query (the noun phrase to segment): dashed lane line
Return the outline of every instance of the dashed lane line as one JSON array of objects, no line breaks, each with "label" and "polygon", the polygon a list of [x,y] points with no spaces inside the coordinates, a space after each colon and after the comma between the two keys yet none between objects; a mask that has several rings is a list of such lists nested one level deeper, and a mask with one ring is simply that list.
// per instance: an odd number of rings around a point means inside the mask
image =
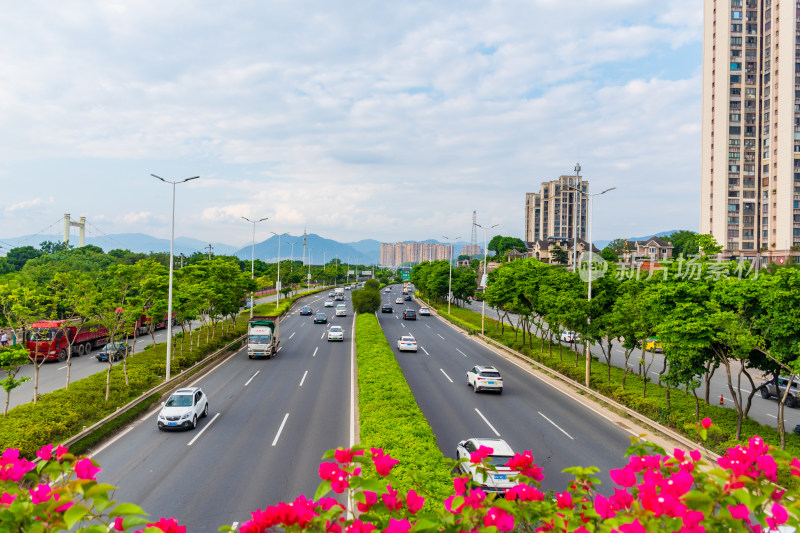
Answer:
[{"label": "dashed lane line", "polygon": [[[440,368],[440,370],[448,380],[452,383],[453,383],[453,380],[446,374],[444,370]],[[491,428],[491,425],[490,426]]]},{"label": "dashed lane line", "polygon": [[488,420],[476,407],[475,410],[478,414],[484,421],[495,434],[495,435],[499,437],[501,435],[500,434]]},{"label": "dashed lane line", "polygon": [[212,419],[202,428],[192,440],[187,443],[187,446],[191,446],[213,423],[220,415],[220,413],[216,413]]},{"label": "dashed lane line", "polygon": [[287,420],[290,413],[286,413],[286,414],[275,437],[275,438],[272,443],[273,448],[277,443]]}]

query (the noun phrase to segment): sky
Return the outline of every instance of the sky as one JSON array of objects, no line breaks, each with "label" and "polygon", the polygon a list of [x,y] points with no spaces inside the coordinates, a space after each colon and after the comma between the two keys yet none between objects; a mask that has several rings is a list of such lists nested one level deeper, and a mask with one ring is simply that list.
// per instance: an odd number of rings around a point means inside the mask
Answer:
[{"label": "sky", "polygon": [[63,232],[63,213],[87,217],[87,236],[141,232],[165,239],[170,237],[172,187],[151,177],[153,173],[171,181],[197,176],[201,178],[175,186],[175,235],[240,246],[251,242],[253,226],[240,217],[269,219],[255,226],[257,242],[277,233],[313,233],[345,243],[370,238],[385,242],[470,237],[473,210],[480,225],[499,225],[491,232],[523,238],[525,192],[538,192],[541,183],[571,173],[577,161],[592,192],[617,187],[594,201],[593,238],[639,237],[672,229],[697,230],[699,223],[702,3],[695,0],[527,0],[489,1],[455,0],[384,2],[355,0],[157,1],[30,0],[6,4],[0,23],[0,238]]}]

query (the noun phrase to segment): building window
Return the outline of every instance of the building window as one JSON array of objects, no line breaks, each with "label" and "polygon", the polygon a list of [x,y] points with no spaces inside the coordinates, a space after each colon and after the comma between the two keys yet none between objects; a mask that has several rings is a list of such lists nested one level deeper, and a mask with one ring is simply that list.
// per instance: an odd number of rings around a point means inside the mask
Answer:
[{"label": "building window", "polygon": [[730,70],[735,71],[740,71],[741,69],[741,62],[731,62],[730,65]]},{"label": "building window", "polygon": [[739,210],[739,205],[737,204],[728,204],[728,211],[731,212],[738,212]]}]

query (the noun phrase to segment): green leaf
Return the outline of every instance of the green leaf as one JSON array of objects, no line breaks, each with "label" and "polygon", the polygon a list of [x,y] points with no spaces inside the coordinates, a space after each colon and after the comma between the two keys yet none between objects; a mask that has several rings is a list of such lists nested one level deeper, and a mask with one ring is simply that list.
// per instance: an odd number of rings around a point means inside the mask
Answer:
[{"label": "green leaf", "polygon": [[115,486],[108,484],[102,483],[98,483],[93,486],[89,487],[84,493],[85,498],[93,498],[97,495],[101,493],[106,494],[114,490]]},{"label": "green leaf", "polygon": [[320,484],[314,496],[314,500],[318,500],[326,494],[331,490],[331,485],[330,480],[323,480]]},{"label": "green leaf", "polygon": [[143,515],[146,516],[147,514],[142,508],[135,504],[129,503],[120,503],[109,513],[109,517],[114,518],[118,516]]},{"label": "green leaf", "polygon": [[63,518],[69,529],[70,529],[78,522],[88,513],[88,509],[82,504],[77,503],[73,505],[63,514]]},{"label": "green leaf", "polygon": [[359,488],[363,490],[374,492],[380,494],[386,491],[386,484],[380,481],[376,480],[364,479],[359,480],[353,480],[354,488]]}]

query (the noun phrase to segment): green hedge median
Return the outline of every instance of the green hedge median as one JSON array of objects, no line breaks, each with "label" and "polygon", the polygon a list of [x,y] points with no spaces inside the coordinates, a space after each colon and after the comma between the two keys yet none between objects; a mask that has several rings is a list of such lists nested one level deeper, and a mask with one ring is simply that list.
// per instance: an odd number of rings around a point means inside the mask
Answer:
[{"label": "green hedge median", "polygon": [[375,314],[363,314],[356,317],[356,339],[358,370],[360,438],[362,444],[368,447],[379,447],[401,462],[392,471],[397,490],[406,491],[413,488],[429,502],[435,501],[442,502],[452,491],[452,479],[448,461],[438,448],[434,434],[418,406],[379,324]]}]

